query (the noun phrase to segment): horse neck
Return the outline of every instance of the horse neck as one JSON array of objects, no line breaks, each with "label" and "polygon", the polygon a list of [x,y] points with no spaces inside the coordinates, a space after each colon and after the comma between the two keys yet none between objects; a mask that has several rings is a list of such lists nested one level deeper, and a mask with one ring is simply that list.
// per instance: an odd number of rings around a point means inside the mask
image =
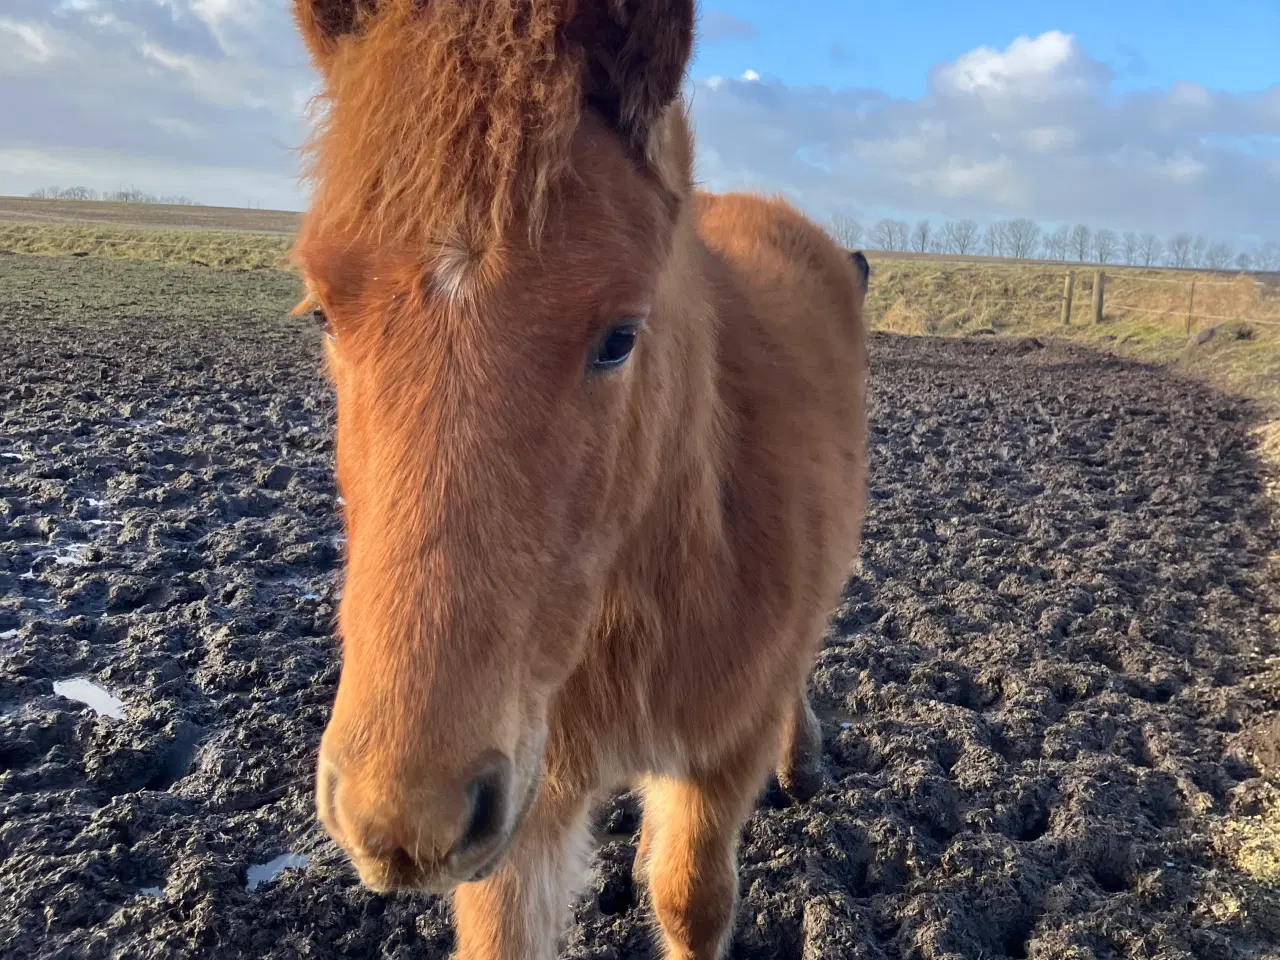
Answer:
[{"label": "horse neck", "polygon": [[657,481],[648,510],[631,541],[624,547],[614,568],[621,576],[651,582],[656,576],[668,581],[681,566],[705,572],[707,563],[719,563],[727,552],[722,504],[728,415],[720,394],[720,320],[716,287],[709,272],[711,256],[686,217],[680,224],[659,300],[675,337],[674,351],[679,372],[664,389],[668,394]]}]

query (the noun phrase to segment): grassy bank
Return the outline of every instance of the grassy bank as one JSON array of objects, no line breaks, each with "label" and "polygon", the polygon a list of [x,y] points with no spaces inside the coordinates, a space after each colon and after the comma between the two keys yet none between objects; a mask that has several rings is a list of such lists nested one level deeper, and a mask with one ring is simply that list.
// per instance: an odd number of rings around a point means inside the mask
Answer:
[{"label": "grassy bank", "polygon": [[1206,380],[1225,390],[1250,395],[1280,407],[1280,288],[1257,283],[1246,275],[1233,279],[1181,271],[1107,267],[1102,323],[1093,323],[1094,268],[1077,268],[1070,323],[1063,326],[1061,314],[1067,266],[992,265],[873,257],[869,309],[873,327],[901,333],[950,336],[987,334],[1068,338],[1146,362],[1157,363]]},{"label": "grassy bank", "polygon": [[[955,262],[932,257],[872,256],[873,274],[868,306],[874,328],[906,334],[1066,337],[1137,359],[1162,364],[1230,391],[1253,396],[1280,407],[1280,289],[1242,277],[1233,279],[1184,271],[1108,268],[1102,324],[1092,323],[1093,268],[1077,268],[1071,324],[1061,325],[1061,308],[1067,265]],[[95,204],[94,209],[115,207],[116,222],[59,220],[78,211],[34,204],[44,218],[6,219],[15,213],[0,203],[0,252],[145,262],[202,267],[287,270],[292,233],[257,228],[287,226],[290,214],[248,211],[209,212],[209,208],[138,209],[149,205]],[[167,229],[162,224],[180,222],[185,209],[191,228]],[[212,229],[219,224],[243,225],[244,229]],[[1187,333],[1187,309],[1192,309],[1192,334]]]}]

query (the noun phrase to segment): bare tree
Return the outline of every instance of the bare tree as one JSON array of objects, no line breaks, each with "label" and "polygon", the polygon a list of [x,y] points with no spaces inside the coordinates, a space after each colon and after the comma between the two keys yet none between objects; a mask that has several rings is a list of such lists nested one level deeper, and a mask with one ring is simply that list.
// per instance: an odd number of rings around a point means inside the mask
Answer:
[{"label": "bare tree", "polygon": [[115,202],[130,203],[153,203],[157,201],[155,197],[135,187],[121,188],[103,198]]},{"label": "bare tree", "polygon": [[1067,255],[1070,242],[1069,228],[1065,225],[1060,225],[1051,233],[1045,234],[1043,244],[1046,257],[1050,259],[1065,260]]},{"label": "bare tree", "polygon": [[1003,222],[1003,233],[1005,240],[1005,247],[1007,255],[1017,259],[1024,259],[1033,256],[1039,247],[1042,229],[1036,222],[1025,218],[1020,218]]},{"label": "bare tree", "polygon": [[978,224],[974,220],[967,219],[958,221],[951,220],[945,223],[940,234],[940,247],[946,252],[964,255],[969,253],[977,247],[979,230]]},{"label": "bare tree", "polygon": [[1280,271],[1280,245],[1275,242],[1265,242],[1255,251],[1254,260],[1255,269],[1266,272]]},{"label": "bare tree", "polygon": [[830,228],[833,237],[844,247],[849,250],[856,250],[862,242],[863,236],[863,228],[859,221],[844,213],[837,213],[831,217]]},{"label": "bare tree", "polygon": [[1138,261],[1140,245],[1140,239],[1137,233],[1133,231],[1126,231],[1123,236],[1122,258],[1122,262],[1129,265],[1135,265]]},{"label": "bare tree", "polygon": [[869,238],[872,246],[876,249],[884,251],[896,251],[903,248],[897,243],[899,235],[894,221],[887,219],[881,219],[873,227]]},{"label": "bare tree", "polygon": [[1236,266],[1241,271],[1247,273],[1253,270],[1254,266],[1254,260],[1252,255],[1247,252],[1241,252],[1235,259]]},{"label": "bare tree", "polygon": [[968,253],[976,249],[979,241],[979,227],[977,223],[969,218],[958,222],[955,235],[957,252]]},{"label": "bare tree", "polygon": [[1204,262],[1208,268],[1216,270],[1226,269],[1233,259],[1233,250],[1229,244],[1219,241],[1210,244],[1206,251]]},{"label": "bare tree", "polygon": [[53,186],[40,188],[29,193],[28,197],[39,198],[116,202],[155,203],[191,206],[201,206],[199,202],[185,196],[156,196],[136,188],[121,189],[101,194],[95,189],[80,185],[63,188]]},{"label": "bare tree", "polygon": [[988,224],[983,233],[983,246],[987,256],[1002,256],[1005,248],[1005,239],[1002,225],[998,223]]},{"label": "bare tree", "polygon": [[904,251],[908,249],[910,229],[907,223],[901,220],[893,220],[891,223],[895,239],[895,249]]},{"label": "bare tree", "polygon": [[1108,229],[1097,230],[1094,236],[1094,252],[1096,261],[1101,264],[1110,263],[1115,254],[1117,246],[1117,237],[1115,231]]},{"label": "bare tree", "polygon": [[1191,265],[1197,267],[1203,267],[1207,266],[1207,253],[1210,243],[1208,239],[1202,235],[1197,235],[1192,242],[1190,258]]},{"label": "bare tree", "polygon": [[1092,243],[1092,234],[1089,228],[1082,224],[1077,224],[1071,230],[1069,251],[1074,254],[1077,261],[1083,262],[1089,259]]},{"label": "bare tree", "polygon": [[930,252],[931,247],[932,227],[930,221],[926,219],[921,219],[916,224],[911,236],[911,249],[919,253]]},{"label": "bare tree", "polygon": [[1163,254],[1164,246],[1161,240],[1155,234],[1147,232],[1141,235],[1139,243],[1138,259],[1143,266],[1149,267],[1157,264]]},{"label": "bare tree", "polygon": [[1168,244],[1168,265],[1175,268],[1185,268],[1192,265],[1192,255],[1193,239],[1190,234],[1180,233],[1171,238]]}]

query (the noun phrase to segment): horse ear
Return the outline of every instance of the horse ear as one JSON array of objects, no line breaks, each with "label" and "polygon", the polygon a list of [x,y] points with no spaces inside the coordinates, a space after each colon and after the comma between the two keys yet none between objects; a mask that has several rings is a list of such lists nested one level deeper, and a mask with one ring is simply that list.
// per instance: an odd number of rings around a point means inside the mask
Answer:
[{"label": "horse ear", "polygon": [[858,276],[859,284],[859,291],[861,295],[865,296],[869,285],[870,265],[864,253],[860,250],[851,253],[851,258]]},{"label": "horse ear", "polygon": [[588,102],[643,156],[647,155],[650,138],[668,106],[678,97],[692,50],[695,18],[695,0],[578,0],[573,31],[585,54],[585,91]]},{"label": "horse ear", "polygon": [[358,30],[361,18],[373,12],[378,4],[378,0],[293,0],[294,14],[299,30],[315,64],[323,70],[336,50],[339,39]]}]

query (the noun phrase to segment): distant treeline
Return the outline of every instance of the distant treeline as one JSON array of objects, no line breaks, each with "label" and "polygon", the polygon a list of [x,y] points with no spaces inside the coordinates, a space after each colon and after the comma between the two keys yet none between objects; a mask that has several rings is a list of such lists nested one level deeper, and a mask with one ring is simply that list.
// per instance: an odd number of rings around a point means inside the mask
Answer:
[{"label": "distant treeline", "polygon": [[27,195],[32,198],[68,200],[80,200],[131,203],[144,203],[195,206],[202,206],[200,202],[184,196],[159,196],[132,188],[100,193],[94,189],[82,186],[75,186],[64,188],[53,186],[34,190]]},{"label": "distant treeline", "polygon": [[1122,232],[1106,229],[1094,230],[1083,224],[1048,231],[1030,219],[1005,220],[981,226],[974,220],[948,220],[936,229],[930,220],[919,220],[913,228],[901,220],[881,219],[865,231],[860,221],[839,214],[831,219],[830,228],[838,241],[851,250],[862,245],[878,250],[1055,260],[1151,267],[1161,266],[1221,270],[1235,268],[1243,271],[1280,272],[1280,242],[1267,242],[1250,251],[1237,251],[1232,245],[1184,232],[1163,239],[1154,233]]}]

